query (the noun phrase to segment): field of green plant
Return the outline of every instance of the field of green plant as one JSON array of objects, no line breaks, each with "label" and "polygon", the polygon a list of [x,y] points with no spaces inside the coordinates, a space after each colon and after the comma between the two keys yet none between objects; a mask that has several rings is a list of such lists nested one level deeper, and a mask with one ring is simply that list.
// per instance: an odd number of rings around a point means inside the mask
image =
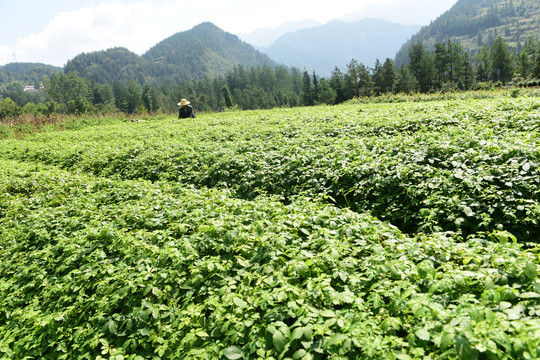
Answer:
[{"label": "field of green plant", "polygon": [[66,131],[44,131],[21,139],[0,139],[0,359],[327,359],[540,359],[540,96],[501,96],[488,99],[459,99],[411,103],[352,104],[336,106],[206,114],[190,120],[166,118],[137,121],[74,121]]}]

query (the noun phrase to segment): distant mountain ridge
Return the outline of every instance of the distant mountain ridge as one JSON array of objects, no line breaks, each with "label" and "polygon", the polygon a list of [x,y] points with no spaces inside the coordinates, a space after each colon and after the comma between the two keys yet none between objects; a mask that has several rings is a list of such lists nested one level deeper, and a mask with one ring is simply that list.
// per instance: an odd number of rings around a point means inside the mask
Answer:
[{"label": "distant mountain ridge", "polygon": [[29,85],[38,86],[44,76],[49,76],[52,74],[61,72],[62,68],[40,63],[29,63],[18,62],[14,63],[10,63],[0,67],[0,85],[15,82],[20,82],[24,85]]},{"label": "distant mountain ridge", "polygon": [[270,46],[280,37],[286,34],[300,30],[311,28],[322,25],[321,23],[311,20],[302,20],[304,21],[292,22],[287,22],[282,24],[276,28],[264,28],[258,29],[250,33],[242,33],[237,35],[245,41],[253,45],[257,48],[265,48]]},{"label": "distant mountain ridge", "polygon": [[412,45],[421,42],[429,49],[433,49],[435,43],[445,42],[449,40],[459,42],[471,54],[478,52],[483,45],[491,45],[496,38],[500,36],[504,38],[512,49],[519,51],[520,47],[524,45],[530,37],[540,40],[540,1],[536,0],[459,0],[454,6],[439,17],[429,25],[424,27],[408,41],[403,45],[396,55],[396,63],[403,64],[408,62],[408,52]]},{"label": "distant mountain ridge", "polygon": [[267,48],[261,48],[268,56],[279,63],[315,72],[320,75],[329,76],[336,66],[343,69],[353,58],[367,66],[373,66],[378,58],[382,62],[387,58],[393,58],[401,45],[420,29],[421,25],[402,25],[378,19],[364,19],[356,22],[333,21],[324,25],[289,33],[281,37],[271,46]]},{"label": "distant mountain ridge", "polygon": [[249,67],[267,65],[278,65],[264,54],[242,41],[235,35],[226,32],[211,23],[201,23],[190,30],[177,33],[162,41],[151,48],[144,54],[140,56],[124,48],[115,48],[102,51],[80,54],[68,62],[64,68],[65,72],[76,71],[80,76],[89,78],[99,83],[107,83],[111,84],[115,81],[135,80],[140,83],[168,82],[174,83],[190,79],[212,78],[225,75],[238,65]]}]

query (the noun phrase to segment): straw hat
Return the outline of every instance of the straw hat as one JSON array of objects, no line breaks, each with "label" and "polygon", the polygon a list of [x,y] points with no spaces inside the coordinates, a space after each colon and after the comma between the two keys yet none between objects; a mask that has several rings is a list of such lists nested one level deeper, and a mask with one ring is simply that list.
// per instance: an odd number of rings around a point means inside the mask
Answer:
[{"label": "straw hat", "polygon": [[181,106],[189,105],[191,103],[185,99],[181,99],[181,101],[176,105]]}]

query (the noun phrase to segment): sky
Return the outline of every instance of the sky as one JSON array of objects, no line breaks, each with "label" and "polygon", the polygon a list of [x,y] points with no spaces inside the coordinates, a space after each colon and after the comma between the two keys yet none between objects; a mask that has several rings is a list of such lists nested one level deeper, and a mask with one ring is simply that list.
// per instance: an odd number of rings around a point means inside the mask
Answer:
[{"label": "sky", "polygon": [[[203,22],[210,21],[225,31],[235,34],[248,33],[261,28],[276,28],[283,23],[292,21],[313,20],[323,24],[351,13],[361,14],[364,9],[367,15],[378,14],[376,9],[388,9],[383,12],[390,14],[392,8],[399,8],[399,19],[389,16],[386,20],[404,23],[426,25],[452,6],[458,0],[280,0],[266,1],[244,0],[130,0],[0,0],[0,65],[12,62],[37,62],[61,66],[80,53],[104,50],[115,47],[124,47],[138,54],[142,54],[160,41],[178,32],[186,31]],[[411,6],[403,6],[410,1]]]}]

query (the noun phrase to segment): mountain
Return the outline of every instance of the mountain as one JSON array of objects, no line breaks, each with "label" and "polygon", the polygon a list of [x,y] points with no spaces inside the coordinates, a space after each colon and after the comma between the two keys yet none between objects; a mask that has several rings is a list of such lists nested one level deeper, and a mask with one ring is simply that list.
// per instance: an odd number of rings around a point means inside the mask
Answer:
[{"label": "mountain", "polygon": [[401,25],[378,19],[365,19],[354,22],[334,21],[314,28],[301,30],[284,35],[274,42],[270,47],[262,49],[269,57],[280,63],[309,71],[315,71],[319,76],[329,76],[336,66],[343,69],[353,58],[367,66],[373,66],[377,58],[382,62],[387,58],[393,58],[400,46],[412,35],[420,29],[420,25]]},{"label": "mountain", "polygon": [[250,67],[261,65],[276,65],[268,56],[254,49],[254,47],[242,41],[235,35],[223,31],[212,23],[207,22],[199,25],[188,31],[176,34],[160,42],[145,53],[143,58],[154,63],[164,65],[168,68],[176,67],[176,71],[180,70],[180,77],[191,78],[201,78],[205,76],[214,77],[224,75],[238,65]]},{"label": "mountain", "polygon": [[65,73],[76,72],[80,76],[88,78],[102,84],[106,83],[111,84],[116,81],[123,81],[127,79],[132,79],[142,84],[151,73],[152,65],[138,55],[125,48],[114,48],[106,50],[80,54],[68,61],[64,68]]},{"label": "mountain", "polygon": [[540,39],[540,2],[536,0],[459,0],[456,4],[429,25],[424,27],[400,48],[396,55],[396,60],[398,64],[408,63],[408,52],[412,45],[421,42],[429,49],[433,49],[436,42],[458,41],[469,53],[474,54],[484,45],[491,45],[496,38],[500,36],[504,38],[512,49],[519,51],[529,38]]},{"label": "mountain", "polygon": [[76,71],[80,76],[89,78],[99,83],[111,83],[117,80],[132,79],[140,83],[166,82],[173,83],[188,79],[201,79],[206,77],[211,78],[224,75],[238,65],[249,67],[263,65],[276,65],[268,56],[258,51],[252,46],[242,41],[235,35],[225,32],[211,23],[203,23],[187,31],[177,33],[162,41],[151,48],[144,54],[140,56],[124,48],[116,48],[78,55],[66,64],[64,71]]},{"label": "mountain", "polygon": [[62,68],[57,67],[40,63],[18,63],[10,63],[0,67],[0,85],[7,84],[14,82],[20,82],[24,85],[31,85],[38,86],[44,76],[49,76],[54,73],[58,73],[62,71]]},{"label": "mountain", "polygon": [[311,28],[322,25],[321,23],[313,20],[305,20],[297,22],[287,22],[282,24],[276,28],[266,28],[258,29],[250,33],[242,33],[238,35],[241,39],[257,47],[269,47],[280,37],[287,33],[294,32],[299,30]]},{"label": "mountain", "polygon": [[23,76],[28,74],[38,69],[44,72],[50,72],[52,73],[61,71],[61,68],[41,63],[22,63],[19,62],[15,63],[10,63],[3,66],[0,66],[0,70],[8,72],[15,74],[23,75]]}]

